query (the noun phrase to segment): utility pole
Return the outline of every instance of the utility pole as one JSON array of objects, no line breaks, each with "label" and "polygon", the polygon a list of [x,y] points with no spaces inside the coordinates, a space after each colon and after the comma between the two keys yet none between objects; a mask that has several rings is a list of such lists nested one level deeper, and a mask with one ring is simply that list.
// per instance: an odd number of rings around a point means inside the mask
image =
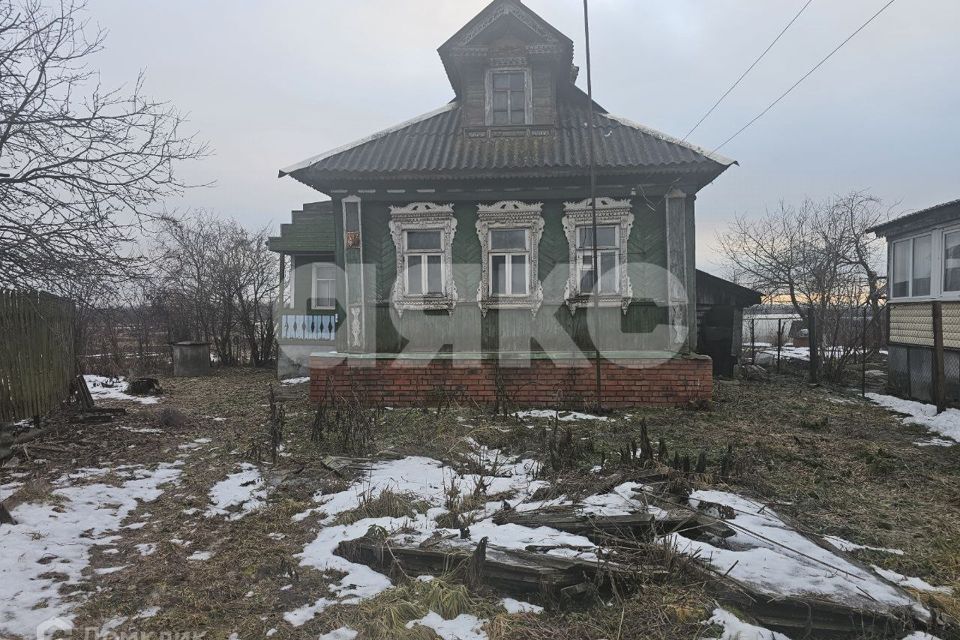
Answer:
[{"label": "utility pole", "polygon": [[600,335],[599,312],[600,279],[597,246],[598,233],[597,224],[595,157],[595,119],[593,99],[588,0],[583,0],[588,104],[588,121],[587,126],[588,148],[589,186],[589,196],[591,204],[592,238],[593,316],[593,331],[595,378],[595,387],[596,409],[599,413],[602,409],[602,392],[599,335]]}]

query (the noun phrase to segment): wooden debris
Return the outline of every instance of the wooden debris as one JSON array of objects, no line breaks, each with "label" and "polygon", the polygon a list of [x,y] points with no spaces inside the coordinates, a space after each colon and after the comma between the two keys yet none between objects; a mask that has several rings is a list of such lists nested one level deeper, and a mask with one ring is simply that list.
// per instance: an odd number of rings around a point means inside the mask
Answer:
[{"label": "wooden debris", "polygon": [[124,392],[131,395],[143,396],[152,395],[161,395],[163,392],[158,379],[151,377],[138,377],[128,381]]},{"label": "wooden debris", "polygon": [[78,403],[81,408],[86,410],[93,409],[94,403],[92,396],[86,383],[85,378],[81,375],[76,376],[72,385],[71,395],[76,395]]},{"label": "wooden debris", "polygon": [[571,533],[583,535],[593,540],[601,540],[606,535],[643,540],[652,540],[654,536],[677,532],[682,533],[692,538],[715,537],[727,538],[736,533],[721,521],[704,514],[678,508],[663,509],[667,514],[661,518],[649,513],[641,512],[627,515],[607,516],[580,514],[574,506],[526,512],[501,511],[494,515],[494,522],[498,524],[510,523],[533,528],[544,526]]},{"label": "wooden debris", "polygon": [[[626,568],[595,560],[589,560],[507,549],[486,544],[481,569],[477,578],[480,583],[507,593],[520,595],[541,594],[551,597],[557,597],[592,591],[590,587],[583,589],[580,585],[602,584],[618,578],[627,579],[631,571],[643,568],[636,567]],[[411,577],[421,575],[438,575],[454,571],[463,571],[475,556],[476,546],[473,542],[441,537],[425,547],[413,542],[379,540],[372,536],[365,536],[358,539],[341,542],[336,551],[337,555],[388,573],[398,570]],[[665,571],[650,568],[651,572],[666,575]]]}]

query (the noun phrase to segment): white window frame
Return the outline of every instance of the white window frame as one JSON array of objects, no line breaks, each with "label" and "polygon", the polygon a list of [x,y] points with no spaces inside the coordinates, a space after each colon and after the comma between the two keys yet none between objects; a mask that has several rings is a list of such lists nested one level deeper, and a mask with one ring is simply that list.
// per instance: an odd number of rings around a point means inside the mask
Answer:
[{"label": "white window frame", "polygon": [[[931,233],[935,236],[939,235],[939,242],[935,242],[934,247],[934,264],[939,264],[939,272],[934,276],[937,282],[938,287],[937,291],[942,299],[960,300],[960,290],[954,290],[948,291],[944,289],[944,283],[946,264],[946,251],[945,242],[947,234],[952,233],[960,232],[960,226],[955,225],[935,230]],[[939,256],[935,254],[939,251]],[[892,253],[891,255],[891,265],[892,263]],[[933,294],[933,287],[931,291]]]},{"label": "white window frame", "polygon": [[[943,237],[946,231],[942,230],[928,231],[891,239],[889,243],[888,270],[888,293],[890,300],[908,300],[919,301],[937,298],[938,294],[942,294],[943,256]],[[931,261],[930,290],[928,294],[917,296],[913,295],[913,267],[914,241],[922,238],[929,238],[931,250]],[[909,251],[908,264],[909,270],[908,281],[908,296],[894,296],[895,260],[895,245],[903,242],[909,242]],[[960,291],[948,293],[960,295]]]},{"label": "white window frame", "polygon": [[[539,246],[544,226],[542,214],[542,203],[527,203],[519,201],[500,201],[490,204],[478,204],[478,218],[475,226],[481,247],[481,276],[477,291],[477,302],[483,316],[490,309],[529,309],[534,316],[543,304],[543,286],[539,279]],[[492,255],[517,255],[522,252],[514,250],[491,250],[491,231],[498,229],[525,230],[526,246],[527,291],[523,294],[493,294],[492,281]],[[512,264],[508,259],[508,284],[512,273]]]},{"label": "white window frame", "polygon": [[[603,254],[613,254],[615,259],[614,272],[614,280],[616,288],[614,291],[602,291],[602,278],[598,278],[594,273],[594,282],[601,296],[619,295],[621,284],[620,280],[621,260],[620,237],[621,229],[619,224],[602,224],[598,222],[597,228],[610,227],[614,228],[615,238],[613,247],[598,247],[598,268]],[[585,293],[580,290],[584,271],[593,271],[593,261],[592,257],[593,247],[581,247],[577,246],[577,270],[576,287],[577,295],[592,295],[592,293]],[[576,243],[579,244],[580,234],[580,229],[592,229],[592,224],[577,226],[575,237]],[[588,264],[587,255],[591,256]]]},{"label": "white window frame", "polygon": [[[316,310],[335,310],[337,302],[336,269],[336,264],[329,262],[312,262],[311,299],[311,309]],[[323,306],[315,303],[319,299],[318,288],[318,281],[321,280],[332,282],[333,294],[333,304],[330,306]],[[333,269],[333,278],[318,278],[318,272],[322,269],[332,269]]]},{"label": "white window frame", "polygon": [[[452,204],[441,204],[430,202],[415,202],[406,205],[398,206],[390,206],[390,218],[389,227],[396,251],[396,277],[391,296],[391,303],[400,316],[407,309],[420,310],[453,310],[459,299],[453,275],[452,247],[457,225]],[[441,268],[442,294],[408,294],[407,289],[407,256],[415,253],[421,255],[437,254],[437,251],[421,252],[408,252],[406,248],[406,231],[428,231],[441,230]],[[423,268],[421,277],[425,277],[426,269]]]},{"label": "white window frame", "polygon": [[[445,295],[445,266],[443,257],[444,253],[444,229],[438,228],[404,229],[403,234],[405,270],[405,277],[403,281],[404,291],[407,296],[441,297]],[[440,237],[440,247],[436,249],[409,249],[408,236],[410,232],[437,232]],[[440,257],[440,270],[441,292],[428,292],[429,276],[427,266],[429,257]],[[421,259],[420,288],[420,293],[410,292],[410,258],[417,256]]]},{"label": "white window frame", "polygon": [[[506,227],[490,228],[488,232],[488,246],[492,247],[492,237],[495,230],[512,230],[521,231],[524,235],[524,249],[500,250],[490,249],[488,253],[488,267],[490,275],[488,279],[488,294],[491,298],[495,297],[525,297],[529,295],[530,285],[529,279],[530,259],[530,248],[529,229],[521,227]],[[506,288],[511,291],[494,294],[493,289],[494,282],[493,273],[493,261],[494,257],[505,257],[505,280]],[[524,268],[526,277],[524,281],[524,291],[520,293],[513,292],[513,260],[514,256],[522,256],[524,260]]]},{"label": "white window frame", "polygon": [[[502,66],[487,68],[485,76],[485,121],[488,126],[509,127],[525,126],[532,124],[532,76],[530,68],[526,66]],[[501,73],[523,73],[524,77],[524,122],[520,124],[494,124],[493,117],[493,105],[494,99],[493,76]]]},{"label": "white window frame", "polygon": [[592,306],[594,296],[598,295],[598,306],[611,307],[619,306],[625,315],[634,296],[628,270],[628,243],[634,219],[629,198],[620,200],[607,197],[597,197],[596,202],[597,226],[617,226],[617,240],[619,255],[617,262],[617,281],[620,289],[614,293],[584,293],[580,291],[580,252],[578,248],[578,228],[592,225],[593,209],[589,198],[578,202],[565,202],[562,222],[569,249],[569,274],[563,295],[572,314],[578,309]]}]

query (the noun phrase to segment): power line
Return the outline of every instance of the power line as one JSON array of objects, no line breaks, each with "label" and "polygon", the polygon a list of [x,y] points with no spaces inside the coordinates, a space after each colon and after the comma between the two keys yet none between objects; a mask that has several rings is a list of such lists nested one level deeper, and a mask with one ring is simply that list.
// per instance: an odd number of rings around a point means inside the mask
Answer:
[{"label": "power line", "polygon": [[756,116],[748,122],[740,129],[713,150],[714,153],[723,147],[739,135],[768,112],[818,69],[847,43],[851,40],[872,22],[890,6],[897,0],[890,0],[857,29],[789,88]]},{"label": "power line", "polygon": [[807,1],[768,46],[724,93],[719,98],[713,105],[687,133],[683,138],[684,141],[703,123],[722,102],[741,82],[765,56],[774,46],[794,23],[811,3],[812,0]]}]

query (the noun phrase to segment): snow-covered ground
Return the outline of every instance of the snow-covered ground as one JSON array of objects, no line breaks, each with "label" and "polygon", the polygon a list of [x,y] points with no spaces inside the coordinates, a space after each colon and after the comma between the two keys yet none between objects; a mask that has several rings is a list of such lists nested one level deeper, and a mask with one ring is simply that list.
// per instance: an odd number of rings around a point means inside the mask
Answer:
[{"label": "snow-covered ground", "polygon": [[[921,403],[892,396],[874,393],[867,393],[866,397],[872,401],[892,411],[906,415],[903,419],[904,423],[921,425],[938,434],[953,441],[949,444],[960,443],[960,410],[950,408],[938,415],[934,405]],[[942,439],[937,442],[930,441],[919,443],[924,446],[942,445]]]},{"label": "snow-covered ground", "polygon": [[101,399],[126,400],[137,402],[147,405],[151,404],[155,404],[159,402],[159,398],[155,396],[138,396],[130,395],[124,392],[127,386],[125,379],[121,377],[115,378],[86,374],[84,378],[94,400]]},{"label": "snow-covered ground", "polygon": [[552,419],[556,418],[560,421],[591,420],[606,421],[610,418],[603,416],[598,416],[590,414],[572,411],[560,411],[548,409],[532,409],[530,410],[517,411],[513,415],[519,419],[530,418],[545,418]]},{"label": "snow-covered ground", "polygon": [[281,384],[286,385],[297,385],[307,383],[311,380],[309,376],[305,376],[303,377],[290,378],[281,380]]},{"label": "snow-covered ground", "polygon": [[[59,504],[43,503],[23,503],[10,512],[17,524],[0,526],[0,602],[15,605],[0,607],[0,636],[35,636],[37,625],[53,617],[71,620],[74,605],[69,596],[79,591],[92,549],[97,546],[108,546],[115,540],[125,518],[142,503],[154,501],[180,476],[182,461],[149,468],[136,466],[107,469],[90,469],[63,477],[56,482],[52,494]],[[112,472],[122,476],[123,482],[118,486],[97,483],[81,484],[86,480]],[[58,581],[53,574],[64,574],[66,580]]]},{"label": "snow-covered ground", "polygon": [[206,516],[225,516],[230,520],[237,520],[260,507],[264,502],[267,493],[259,470],[255,465],[248,463],[238,465],[239,471],[229,475],[223,480],[217,483],[210,489],[209,494],[210,505],[206,512]]}]

